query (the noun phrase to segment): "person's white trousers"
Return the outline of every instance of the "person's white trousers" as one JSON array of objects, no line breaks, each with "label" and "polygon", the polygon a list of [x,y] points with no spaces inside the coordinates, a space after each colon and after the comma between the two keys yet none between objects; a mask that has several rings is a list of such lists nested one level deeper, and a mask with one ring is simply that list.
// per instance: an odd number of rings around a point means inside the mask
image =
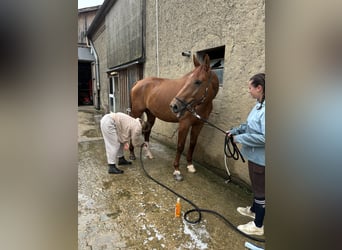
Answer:
[{"label": "person's white trousers", "polygon": [[107,159],[108,164],[116,164],[117,162],[117,157],[121,157],[124,155],[123,152],[124,144],[120,143],[118,139],[117,132],[114,120],[113,119],[110,114],[105,114],[101,120],[101,129],[105,144],[106,153]]}]

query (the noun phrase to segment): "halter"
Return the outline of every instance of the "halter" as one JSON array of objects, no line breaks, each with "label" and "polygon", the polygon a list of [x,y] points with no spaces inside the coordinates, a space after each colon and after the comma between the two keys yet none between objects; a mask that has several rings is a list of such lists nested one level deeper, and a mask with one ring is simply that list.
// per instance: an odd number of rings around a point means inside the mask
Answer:
[{"label": "halter", "polygon": [[210,70],[210,76],[207,82],[207,85],[204,93],[197,103],[196,100],[193,100],[187,103],[186,102],[182,100],[177,97],[174,98],[181,103],[185,107],[181,110],[187,109],[189,112],[194,113],[195,111],[195,106],[199,105],[203,103],[207,97],[208,93],[208,88],[210,83],[212,79],[212,74]]}]

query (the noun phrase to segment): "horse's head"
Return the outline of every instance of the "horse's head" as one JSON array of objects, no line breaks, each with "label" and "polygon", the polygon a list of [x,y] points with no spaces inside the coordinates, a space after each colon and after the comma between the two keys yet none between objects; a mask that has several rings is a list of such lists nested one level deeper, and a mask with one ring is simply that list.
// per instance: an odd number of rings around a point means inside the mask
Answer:
[{"label": "horse's head", "polygon": [[210,60],[208,55],[206,54],[204,58],[204,62],[205,63],[201,64],[194,55],[193,58],[195,69],[186,76],[185,81],[183,86],[170,103],[170,108],[177,116],[179,118],[183,115],[186,110],[192,110],[197,105],[199,105],[205,101],[207,97],[211,82],[214,80],[218,81],[216,74],[210,70]]}]

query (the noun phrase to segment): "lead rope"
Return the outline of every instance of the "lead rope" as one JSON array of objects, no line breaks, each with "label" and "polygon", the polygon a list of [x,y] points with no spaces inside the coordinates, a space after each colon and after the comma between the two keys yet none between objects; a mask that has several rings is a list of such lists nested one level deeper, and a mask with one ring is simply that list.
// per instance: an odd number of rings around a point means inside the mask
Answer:
[{"label": "lead rope", "polygon": [[[198,119],[211,126],[217,129],[225,134],[224,151],[226,157],[229,158],[233,158],[234,160],[238,160],[241,156],[241,159],[244,163],[245,161],[239,149],[236,144],[233,140],[233,137],[227,135],[227,132],[220,128],[215,125],[207,120],[198,115],[194,109],[190,106],[189,105],[186,107],[188,111]],[[231,143],[231,147],[230,145]],[[228,153],[227,151],[228,149]]]}]

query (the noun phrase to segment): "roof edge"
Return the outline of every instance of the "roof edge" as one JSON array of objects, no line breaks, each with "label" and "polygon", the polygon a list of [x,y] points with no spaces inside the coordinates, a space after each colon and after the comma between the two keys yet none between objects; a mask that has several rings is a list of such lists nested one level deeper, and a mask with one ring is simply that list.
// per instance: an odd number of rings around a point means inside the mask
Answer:
[{"label": "roof edge", "polygon": [[97,10],[102,6],[100,5],[96,5],[98,6],[94,6],[82,8],[78,9],[78,13],[83,13],[92,11]]},{"label": "roof edge", "polygon": [[105,20],[106,16],[106,15],[117,0],[105,0],[103,4],[102,4],[100,8],[97,12],[95,17],[88,29],[87,34],[88,37],[91,38],[93,36],[97,29],[104,20]]}]

